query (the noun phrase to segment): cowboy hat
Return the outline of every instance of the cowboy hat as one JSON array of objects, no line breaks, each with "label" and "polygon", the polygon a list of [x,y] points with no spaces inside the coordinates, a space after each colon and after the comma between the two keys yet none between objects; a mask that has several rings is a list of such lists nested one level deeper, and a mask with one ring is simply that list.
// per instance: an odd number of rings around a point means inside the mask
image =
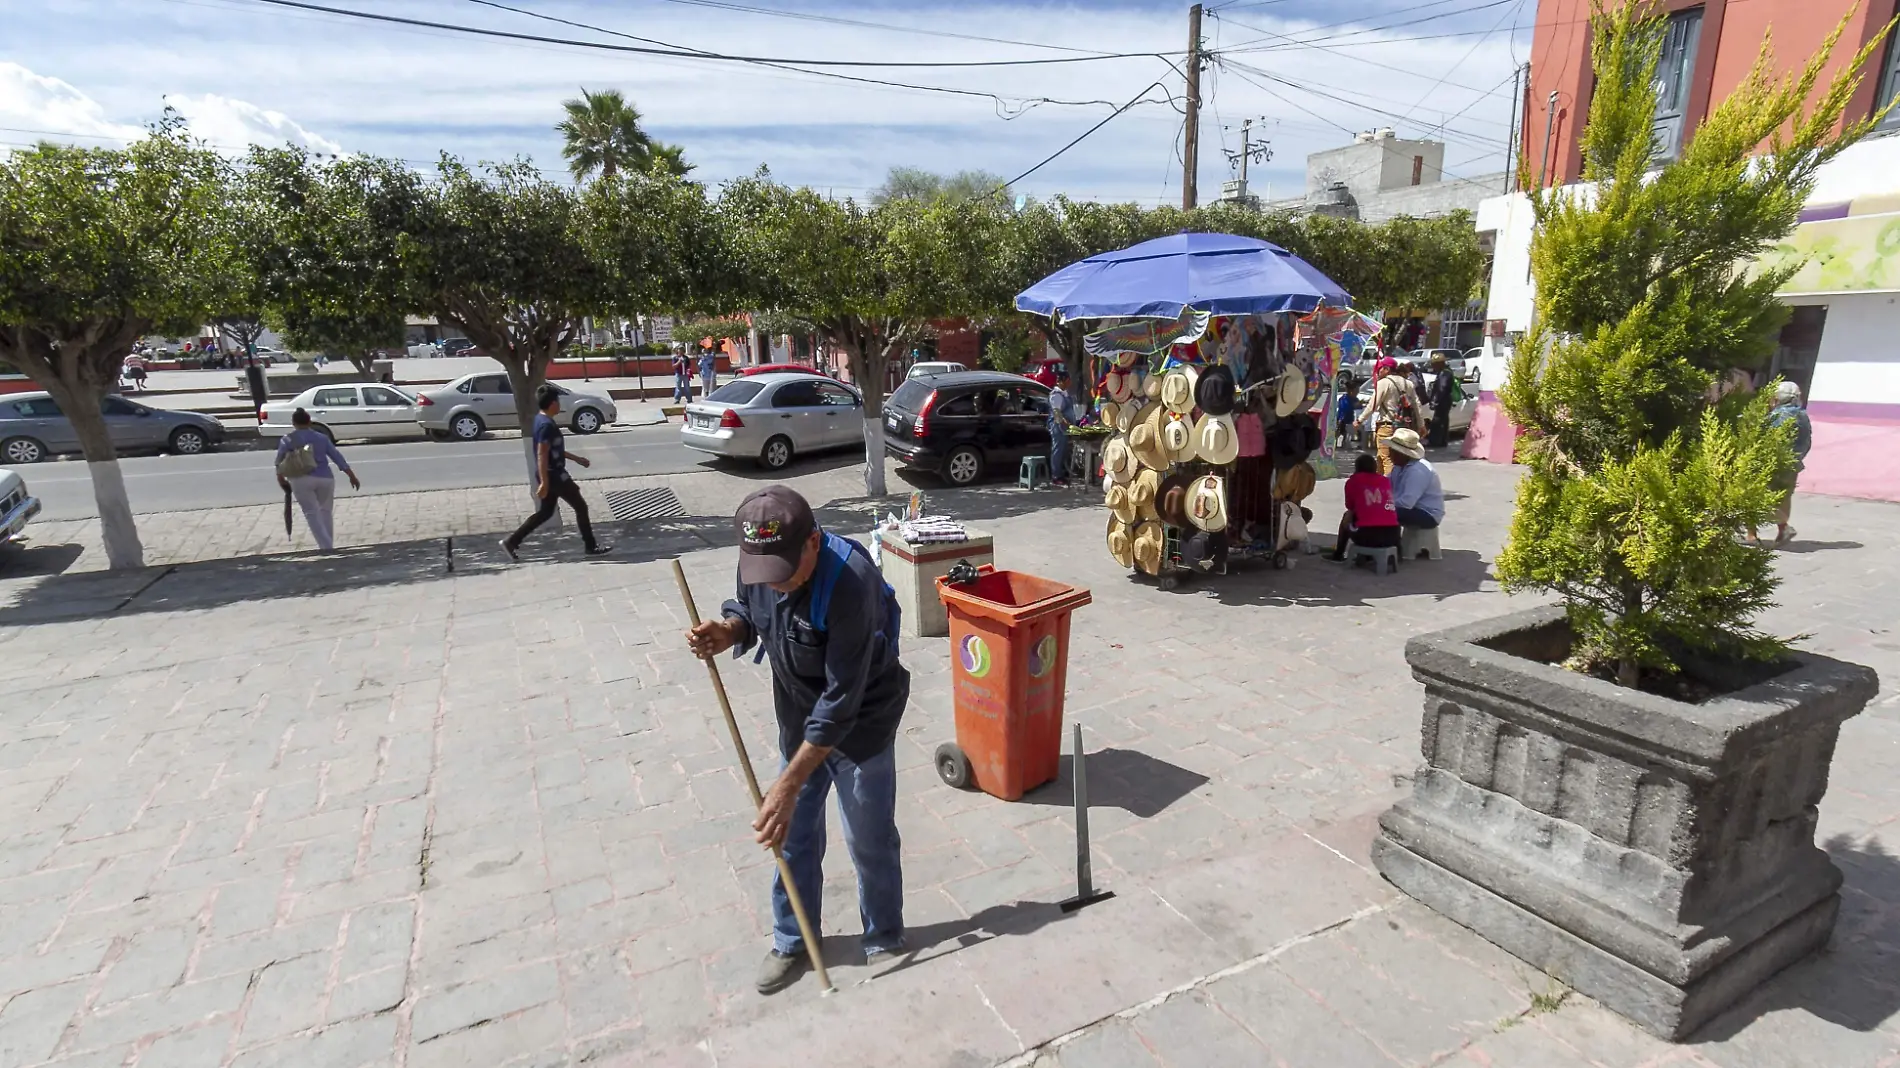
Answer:
[{"label": "cowboy hat", "polygon": [[1195,390],[1196,405],[1209,415],[1225,415],[1231,413],[1235,406],[1235,377],[1231,368],[1224,365],[1217,365],[1207,369],[1200,377]]},{"label": "cowboy hat", "polygon": [[1116,424],[1120,406],[1117,402],[1110,400],[1102,404],[1097,414],[1097,421],[1100,425],[1112,427]]},{"label": "cowboy hat", "polygon": [[1168,457],[1173,463],[1183,463],[1192,461],[1195,457],[1195,442],[1191,420],[1171,413],[1162,416],[1162,446]]},{"label": "cowboy hat", "polygon": [[1105,473],[1116,483],[1125,483],[1132,478],[1137,468],[1137,463],[1125,438],[1115,437],[1105,445],[1102,455],[1102,463]]},{"label": "cowboy hat", "polygon": [[1239,437],[1233,416],[1229,414],[1204,414],[1196,423],[1192,437],[1194,450],[1200,459],[1210,464],[1221,465],[1232,463],[1239,455]]},{"label": "cowboy hat", "polygon": [[1137,424],[1141,416],[1142,406],[1137,398],[1121,404],[1118,407],[1115,428],[1121,433],[1125,435]]},{"label": "cowboy hat", "polygon": [[1277,481],[1275,497],[1281,500],[1297,502],[1302,501],[1314,491],[1316,484],[1316,472],[1310,463],[1302,462],[1280,472]]},{"label": "cowboy hat", "polygon": [[1144,416],[1130,431],[1127,438],[1129,447],[1138,462],[1148,468],[1159,470],[1169,466],[1169,459],[1162,441],[1160,420],[1164,411],[1161,405],[1156,404],[1148,407]]},{"label": "cowboy hat", "polygon": [[1189,493],[1195,476],[1185,473],[1176,473],[1162,480],[1158,489],[1156,509],[1159,520],[1168,526],[1183,529],[1190,525],[1186,508]]},{"label": "cowboy hat", "polygon": [[1416,431],[1410,428],[1399,428],[1392,433],[1385,443],[1391,451],[1399,453],[1413,459],[1423,459],[1424,448]]},{"label": "cowboy hat", "polygon": [[1136,475],[1129,488],[1129,496],[1140,520],[1152,520],[1157,518],[1156,499],[1160,476],[1155,469],[1144,469]]},{"label": "cowboy hat", "polygon": [[1126,404],[1135,394],[1135,375],[1130,371],[1119,369],[1111,369],[1105,374],[1103,389],[1108,399],[1118,404]]},{"label": "cowboy hat", "polygon": [[1125,370],[1134,366],[1140,354],[1132,351],[1121,351],[1116,353],[1113,358],[1114,366]]},{"label": "cowboy hat", "polygon": [[1306,398],[1307,386],[1304,374],[1296,367],[1288,367],[1281,375],[1275,387],[1275,413],[1281,417],[1290,416],[1301,407]]},{"label": "cowboy hat", "polygon": [[1143,385],[1143,392],[1148,401],[1160,401],[1162,392],[1161,377],[1150,374],[1146,379]]},{"label": "cowboy hat", "polygon": [[1165,532],[1159,522],[1144,522],[1136,527],[1133,539],[1133,554],[1135,566],[1144,573],[1151,575],[1159,575],[1162,567],[1165,549]]},{"label": "cowboy hat", "polygon": [[1228,524],[1224,480],[1219,476],[1210,474],[1197,478],[1191,488],[1188,501],[1188,517],[1194,526],[1207,531],[1224,531]]},{"label": "cowboy hat", "polygon": [[1170,410],[1183,415],[1191,413],[1195,406],[1196,388],[1199,377],[1198,369],[1190,365],[1181,365],[1168,372],[1163,378],[1161,384],[1161,400]]},{"label": "cowboy hat", "polygon": [[1105,505],[1115,519],[1123,523],[1131,523],[1136,521],[1138,511],[1130,487],[1118,482],[1110,485],[1105,495]]},{"label": "cowboy hat", "polygon": [[1133,566],[1134,558],[1134,542],[1129,525],[1117,517],[1111,516],[1108,522],[1106,534],[1107,547],[1111,556],[1121,567],[1126,568]]}]

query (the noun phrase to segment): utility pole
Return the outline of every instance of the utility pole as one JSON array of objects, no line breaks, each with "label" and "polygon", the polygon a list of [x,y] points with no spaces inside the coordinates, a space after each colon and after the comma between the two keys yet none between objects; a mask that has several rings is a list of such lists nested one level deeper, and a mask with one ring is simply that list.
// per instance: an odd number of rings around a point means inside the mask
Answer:
[{"label": "utility pole", "polygon": [[[1245,118],[1241,127],[1241,148],[1239,152],[1226,152],[1230,164],[1238,164],[1238,179],[1233,185],[1233,200],[1243,204],[1251,204],[1248,186],[1248,168],[1250,162],[1265,162],[1272,158],[1271,143],[1264,140],[1256,146],[1251,140],[1251,130],[1254,118]],[[1223,199],[1228,199],[1224,194]]]},{"label": "utility pole", "polygon": [[1552,149],[1552,139],[1554,123],[1559,97],[1558,90],[1551,90],[1547,104],[1546,127],[1544,134],[1543,154],[1538,177],[1538,187],[1540,191],[1545,188],[1549,161]]},{"label": "utility pole", "polygon": [[1505,192],[1515,192],[1518,188],[1518,172],[1522,165],[1522,146],[1521,129],[1522,121],[1528,121],[1528,115],[1523,115],[1520,122],[1519,106],[1523,101],[1525,94],[1523,83],[1528,74],[1529,66],[1527,61],[1514,70],[1511,109],[1511,122],[1507,139],[1507,161]]},{"label": "utility pole", "polygon": [[1183,160],[1182,206],[1185,211],[1197,207],[1198,139],[1200,92],[1202,4],[1196,3],[1189,10],[1189,38],[1186,74],[1186,97]]}]

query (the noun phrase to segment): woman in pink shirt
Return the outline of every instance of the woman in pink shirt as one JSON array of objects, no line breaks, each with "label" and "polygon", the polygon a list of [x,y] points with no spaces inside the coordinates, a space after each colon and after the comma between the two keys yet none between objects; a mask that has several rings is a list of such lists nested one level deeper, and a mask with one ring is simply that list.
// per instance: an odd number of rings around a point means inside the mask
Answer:
[{"label": "woman in pink shirt", "polygon": [[1399,547],[1401,530],[1390,480],[1379,472],[1379,460],[1373,453],[1360,453],[1355,462],[1355,472],[1345,483],[1345,511],[1342,517],[1332,560],[1344,560],[1348,541],[1369,548]]}]

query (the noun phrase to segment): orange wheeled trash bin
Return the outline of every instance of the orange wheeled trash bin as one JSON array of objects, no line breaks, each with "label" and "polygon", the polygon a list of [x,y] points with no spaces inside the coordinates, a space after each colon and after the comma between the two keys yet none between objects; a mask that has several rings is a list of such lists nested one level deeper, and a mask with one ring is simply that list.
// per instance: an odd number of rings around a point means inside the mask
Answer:
[{"label": "orange wheeled trash bin", "polygon": [[1088,590],[1028,574],[983,566],[974,584],[954,585],[946,576],[935,580],[949,616],[956,742],[940,746],[936,754],[937,771],[947,784],[960,788],[972,786],[1010,802],[1058,775],[1071,611],[1092,601]]}]

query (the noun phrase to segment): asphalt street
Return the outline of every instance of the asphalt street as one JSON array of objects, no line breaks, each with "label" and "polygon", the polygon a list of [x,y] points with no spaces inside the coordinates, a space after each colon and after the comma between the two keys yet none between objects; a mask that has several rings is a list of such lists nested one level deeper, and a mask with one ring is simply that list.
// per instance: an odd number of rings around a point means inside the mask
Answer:
[{"label": "asphalt street", "polygon": [[[492,486],[527,480],[525,453],[518,435],[466,443],[433,442],[343,443],[339,447],[363,480],[362,494],[379,494]],[[134,512],[148,513],[270,503],[282,498],[273,473],[274,453],[266,448],[219,451],[196,456],[134,456],[120,459]],[[716,462],[712,457],[683,448],[677,421],[612,430],[591,436],[568,435],[570,450],[594,461],[591,469],[569,468],[579,479],[690,472]],[[98,514],[86,464],[74,459],[41,464],[20,470],[49,519],[83,519]]]}]

